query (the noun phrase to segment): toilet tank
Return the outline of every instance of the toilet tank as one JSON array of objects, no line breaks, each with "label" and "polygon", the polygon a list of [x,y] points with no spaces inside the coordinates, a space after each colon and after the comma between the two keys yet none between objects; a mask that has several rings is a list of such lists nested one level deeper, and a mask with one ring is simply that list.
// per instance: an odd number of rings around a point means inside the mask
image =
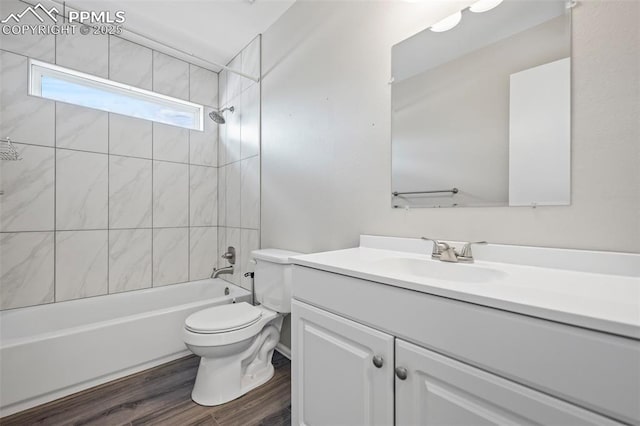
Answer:
[{"label": "toilet tank", "polygon": [[262,249],[252,251],[252,256],[256,263],[254,279],[254,289],[257,302],[266,307],[277,312],[288,313],[291,311],[292,265],[289,258],[293,256],[300,255],[301,253],[277,249]]}]

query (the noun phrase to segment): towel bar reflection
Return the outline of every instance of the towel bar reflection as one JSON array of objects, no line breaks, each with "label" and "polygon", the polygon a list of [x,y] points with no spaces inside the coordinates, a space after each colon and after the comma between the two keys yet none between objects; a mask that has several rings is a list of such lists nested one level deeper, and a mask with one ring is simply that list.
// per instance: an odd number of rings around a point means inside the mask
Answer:
[{"label": "towel bar reflection", "polygon": [[7,161],[14,161],[22,159],[18,152],[14,146],[9,138],[0,139],[0,159]]},{"label": "towel bar reflection", "polygon": [[443,190],[416,191],[412,192],[392,192],[393,197],[394,196],[407,195],[428,194],[443,193],[448,193],[457,194],[459,191],[459,189],[454,187],[455,188]]}]

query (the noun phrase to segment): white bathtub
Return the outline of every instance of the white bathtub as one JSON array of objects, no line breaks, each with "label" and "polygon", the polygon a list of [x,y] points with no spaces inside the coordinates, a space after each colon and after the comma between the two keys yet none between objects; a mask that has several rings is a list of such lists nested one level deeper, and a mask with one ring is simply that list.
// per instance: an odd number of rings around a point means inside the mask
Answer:
[{"label": "white bathtub", "polygon": [[[219,279],[208,279],[169,286],[4,311],[0,312],[0,416],[5,416],[132,373],[146,369],[189,354],[182,340],[182,330],[186,317],[197,310],[212,306],[250,300],[250,292]],[[227,287],[230,294],[224,295]]]}]

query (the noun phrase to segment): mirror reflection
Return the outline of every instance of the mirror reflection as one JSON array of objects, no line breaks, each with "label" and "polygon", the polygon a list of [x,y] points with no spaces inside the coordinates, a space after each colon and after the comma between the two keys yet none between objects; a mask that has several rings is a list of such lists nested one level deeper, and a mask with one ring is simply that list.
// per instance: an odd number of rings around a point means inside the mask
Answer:
[{"label": "mirror reflection", "polygon": [[571,32],[570,7],[563,1],[481,0],[476,6],[488,5],[490,9],[474,6],[450,17],[392,47],[392,206],[397,207],[522,206],[570,204],[570,70]]}]

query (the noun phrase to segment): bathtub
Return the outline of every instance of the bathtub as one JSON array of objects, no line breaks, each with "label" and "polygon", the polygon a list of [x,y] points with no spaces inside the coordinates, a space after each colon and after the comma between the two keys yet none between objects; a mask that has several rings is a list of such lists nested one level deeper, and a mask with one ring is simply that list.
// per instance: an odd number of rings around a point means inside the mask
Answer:
[{"label": "bathtub", "polygon": [[161,287],[4,311],[0,312],[0,416],[5,416],[169,361],[189,354],[182,340],[182,331],[186,317],[196,311],[204,308],[233,302],[250,301],[251,295],[245,290],[219,279],[208,279]]}]

